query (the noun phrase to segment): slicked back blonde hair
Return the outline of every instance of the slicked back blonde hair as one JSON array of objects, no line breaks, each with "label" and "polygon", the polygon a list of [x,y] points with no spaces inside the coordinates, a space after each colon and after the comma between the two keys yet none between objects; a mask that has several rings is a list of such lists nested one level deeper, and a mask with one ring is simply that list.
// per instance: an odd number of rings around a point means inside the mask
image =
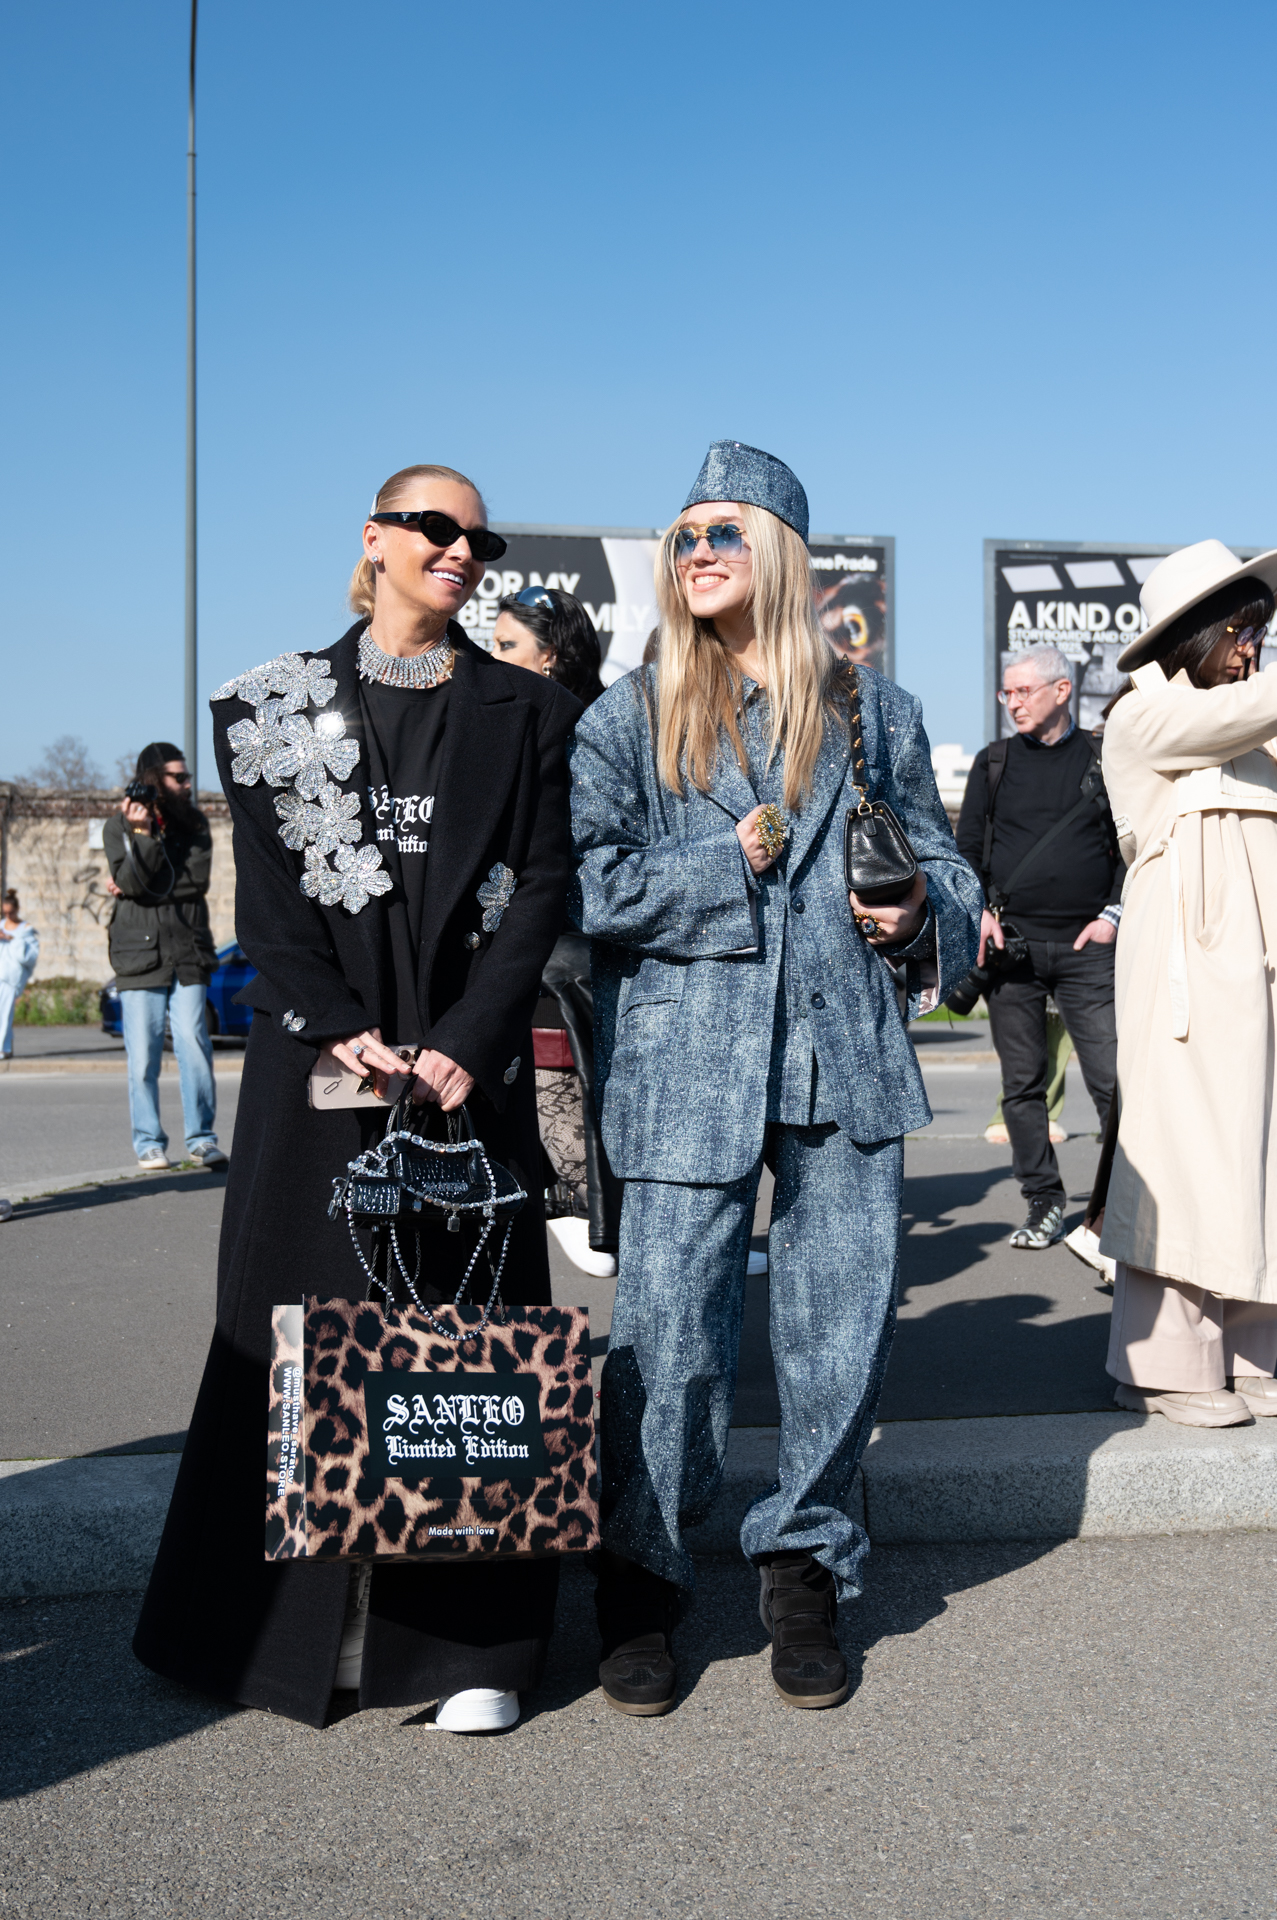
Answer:
[{"label": "slicked back blonde hair", "polygon": [[[810,794],[813,769],[828,722],[841,720],[834,699],[837,660],[816,619],[809,554],[801,536],[768,510],[744,503],[736,516],[754,560],[750,605],[758,650],[764,664],[771,723],[768,763],[784,751],[784,806],[797,810]],[[697,618],[689,607],[674,560],[674,542],[682,515],[662,536],[655,582],[661,619],[656,681],[656,757],[660,780],[681,795],[685,777],[701,793],[709,790],[726,743],[748,778],[748,762],[738,724],[742,680],[711,623]]]},{"label": "slicked back blonde hair", "polygon": [[[416,465],[396,472],[382,485],[375,498],[371,512],[391,511],[396,509],[412,489],[413,483],[421,479],[437,479],[458,483],[470,489],[482,500],[482,496],[475,483],[462,473],[443,465]],[[375,608],[376,580],[375,569],[365,553],[354,569],[348,591],[349,605],[353,611],[371,618]]]}]

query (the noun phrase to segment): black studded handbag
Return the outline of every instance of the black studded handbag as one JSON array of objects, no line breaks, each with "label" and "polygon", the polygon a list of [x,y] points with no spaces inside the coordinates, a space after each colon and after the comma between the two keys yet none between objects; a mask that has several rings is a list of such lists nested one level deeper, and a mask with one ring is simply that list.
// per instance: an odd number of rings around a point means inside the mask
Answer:
[{"label": "black studded handbag", "polygon": [[858,804],[847,811],[844,827],[844,868],[846,887],[866,906],[896,904],[910,892],[919,870],[918,858],[900,821],[886,802],[869,798],[866,787],[859,686],[855,667],[851,665],[849,699],[853,768],[853,787]]},{"label": "black studded handbag", "polygon": [[[420,1241],[417,1246],[416,1273],[409,1275],[400,1246],[399,1227],[419,1224],[426,1209],[443,1213],[449,1232],[460,1232],[463,1217],[473,1219],[481,1231],[454,1304],[459,1306],[478,1261],[500,1216],[505,1228],[499,1259],[487,1261],[494,1277],[480,1332],[497,1301],[513,1217],[528,1197],[511,1172],[492,1158],[476,1135],[466,1106],[441,1117],[445,1137],[437,1140],[426,1131],[439,1108],[414,1104],[407,1088],[390,1112],[383,1138],[348,1164],[346,1172],[334,1177],[329,1219],[344,1211],[357,1258],[369,1281],[391,1299],[395,1283],[391,1258],[415,1306],[433,1321],[430,1307],[418,1298],[415,1282],[420,1276]],[[374,1228],[372,1264],[365,1256],[357,1234],[358,1227]],[[456,1339],[456,1333],[440,1325],[436,1329],[446,1339]],[[385,1255],[386,1276],[379,1273]]]}]

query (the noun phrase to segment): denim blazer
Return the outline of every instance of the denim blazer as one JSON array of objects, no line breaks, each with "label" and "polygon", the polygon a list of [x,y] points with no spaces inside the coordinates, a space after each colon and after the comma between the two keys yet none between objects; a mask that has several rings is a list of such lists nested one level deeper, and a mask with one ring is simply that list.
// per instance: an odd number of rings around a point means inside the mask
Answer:
[{"label": "denim blazer", "polygon": [[[577,873],[569,891],[569,912],[594,943],[596,1085],[607,1152],[619,1177],[722,1184],[743,1177],[760,1158],[765,1130],[766,1090],[783,942],[791,941],[808,999],[824,1097],[841,1128],[862,1144],[880,1141],[928,1124],[932,1116],[891,973],[856,931],[843,878],[843,824],[853,799],[848,732],[830,723],[814,771],[812,796],[793,822],[789,843],[776,866],[752,887],[734,824],[759,803],[727,746],[710,791],[673,794],[659,779],[647,709],[655,704],[655,668],[644,668],[613,685],[579,720],[569,750]],[[975,963],[982,900],[977,876],[959,854],[935,785],[919,701],[879,674],[859,667],[868,792],[896,810],[925,872],[941,995]],[[921,990],[919,968],[909,964],[909,1016],[917,1012]]]}]

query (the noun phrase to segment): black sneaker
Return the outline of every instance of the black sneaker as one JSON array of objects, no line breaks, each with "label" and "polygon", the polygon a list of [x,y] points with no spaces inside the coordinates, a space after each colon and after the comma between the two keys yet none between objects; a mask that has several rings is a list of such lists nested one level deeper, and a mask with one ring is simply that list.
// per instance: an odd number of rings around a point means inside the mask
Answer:
[{"label": "black sneaker", "polygon": [[836,1706],[847,1696],[849,1685],[846,1665],[835,1634],[836,1588],[833,1575],[807,1552],[773,1554],[761,1566],[760,1616],[765,1629],[772,1635],[771,1673],[776,1690],[788,1704],[805,1710]]},{"label": "black sneaker", "polygon": [[671,1649],[672,1633],[681,1609],[678,1586],[605,1549],[600,1552],[595,1603],[602,1644],[599,1678],[607,1704],[623,1714],[649,1717],[665,1713],[672,1706],[677,1689],[677,1673]]},{"label": "black sneaker", "polygon": [[1015,1247],[1025,1249],[1043,1249],[1063,1238],[1063,1202],[1046,1198],[1037,1198],[1030,1202],[1028,1218],[1025,1223],[1011,1234],[1009,1243]]}]

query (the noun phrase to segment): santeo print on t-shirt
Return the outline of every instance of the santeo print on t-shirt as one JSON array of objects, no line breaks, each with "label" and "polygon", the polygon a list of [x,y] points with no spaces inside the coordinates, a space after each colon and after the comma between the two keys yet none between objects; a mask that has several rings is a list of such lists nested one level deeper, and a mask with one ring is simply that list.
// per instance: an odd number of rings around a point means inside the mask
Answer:
[{"label": "santeo print on t-shirt", "polygon": [[400,855],[426,855],[435,801],[435,795],[392,796],[384,783],[380,789],[368,788],[370,807],[377,821],[376,837],[378,842],[395,842]]}]

